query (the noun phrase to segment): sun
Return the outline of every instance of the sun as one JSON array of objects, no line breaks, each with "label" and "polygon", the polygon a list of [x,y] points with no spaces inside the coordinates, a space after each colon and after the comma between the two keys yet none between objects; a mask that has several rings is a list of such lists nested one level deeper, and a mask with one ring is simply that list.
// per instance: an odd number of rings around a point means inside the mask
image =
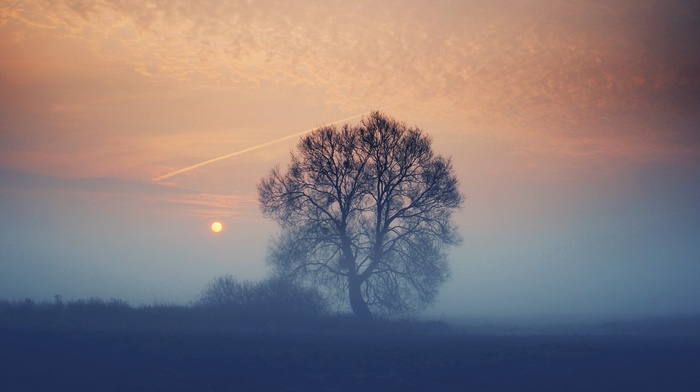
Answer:
[{"label": "sun", "polygon": [[223,230],[223,226],[221,222],[216,221],[212,223],[210,227],[212,232],[217,233],[221,232]]}]

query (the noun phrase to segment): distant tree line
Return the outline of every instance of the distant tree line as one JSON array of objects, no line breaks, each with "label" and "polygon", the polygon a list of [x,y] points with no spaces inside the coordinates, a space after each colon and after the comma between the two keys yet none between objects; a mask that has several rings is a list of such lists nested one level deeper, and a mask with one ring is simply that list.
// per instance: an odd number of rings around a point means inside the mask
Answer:
[{"label": "distant tree line", "polygon": [[128,302],[117,299],[92,298],[64,301],[58,294],[54,300],[35,301],[29,298],[15,301],[0,300],[0,330],[130,331],[147,332],[178,332],[182,331],[219,332],[248,330],[300,328],[304,329],[357,332],[365,330],[402,331],[441,330],[445,328],[443,323],[423,322],[407,319],[385,320],[377,319],[369,321],[359,319],[349,314],[329,311],[327,303],[317,290],[298,286],[287,279],[276,277],[256,282],[237,280],[230,275],[216,277],[208,283],[197,299],[186,305],[157,303],[150,305],[131,306]]}]

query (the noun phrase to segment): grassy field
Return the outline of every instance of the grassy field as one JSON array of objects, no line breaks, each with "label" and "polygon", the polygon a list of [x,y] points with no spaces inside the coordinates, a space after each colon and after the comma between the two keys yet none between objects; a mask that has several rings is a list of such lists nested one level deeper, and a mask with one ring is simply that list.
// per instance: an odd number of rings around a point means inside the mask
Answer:
[{"label": "grassy field", "polygon": [[94,310],[110,308],[103,302],[80,316],[66,317],[65,310],[25,309],[23,318],[6,306],[0,317],[0,389],[7,391],[295,391],[568,391],[697,391],[700,384],[700,340],[697,335],[683,334],[598,333],[594,334],[488,334],[454,330],[440,323],[392,322],[359,323],[348,317],[327,317],[325,321],[251,324],[231,321],[225,326],[211,324],[212,320],[185,307],[155,307],[139,311],[113,302],[114,308],[100,316]]}]

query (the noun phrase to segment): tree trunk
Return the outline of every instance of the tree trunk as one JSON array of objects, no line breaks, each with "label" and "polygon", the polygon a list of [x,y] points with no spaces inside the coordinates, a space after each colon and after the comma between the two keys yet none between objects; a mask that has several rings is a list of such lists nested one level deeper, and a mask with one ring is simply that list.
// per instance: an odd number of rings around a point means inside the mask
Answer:
[{"label": "tree trunk", "polygon": [[350,304],[352,309],[355,316],[361,319],[371,319],[372,317],[371,313],[367,304],[362,296],[361,291],[361,281],[356,277],[349,277],[349,294]]}]

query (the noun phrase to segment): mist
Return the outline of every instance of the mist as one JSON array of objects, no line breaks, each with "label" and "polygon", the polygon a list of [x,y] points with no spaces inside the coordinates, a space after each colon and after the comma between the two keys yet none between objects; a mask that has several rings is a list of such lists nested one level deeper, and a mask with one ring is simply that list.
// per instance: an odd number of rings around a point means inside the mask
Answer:
[{"label": "mist", "polygon": [[[546,186],[532,187],[525,182],[476,177],[476,168],[460,177],[467,200],[455,218],[465,242],[449,253],[451,276],[434,305],[426,310],[424,317],[530,319],[538,317],[562,317],[606,319],[697,314],[700,270],[700,209],[697,202],[698,187],[694,171],[661,164],[648,166],[622,178],[581,178],[574,182],[552,179]],[[2,228],[2,270],[1,299],[49,299],[58,294],[68,299],[95,297],[122,299],[136,305],[163,302],[184,304],[195,300],[208,280],[230,273],[241,279],[261,280],[271,272],[265,261],[269,241],[277,230],[272,223],[255,218],[259,214],[254,200],[227,222],[221,235],[212,234],[207,227],[217,214],[206,216],[174,216],[169,212],[180,203],[159,204],[164,195],[180,195],[182,204],[189,201],[194,192],[167,187],[151,188],[151,184],[134,182],[131,187],[120,181],[39,177],[20,172],[4,173],[1,215],[5,224]]]},{"label": "mist", "polygon": [[[91,390],[429,390],[695,390],[699,380],[697,335],[700,299],[700,46],[699,1],[653,0],[604,2],[534,1],[297,2],[267,4],[238,0],[195,3],[188,1],[24,1],[0,5],[0,348],[0,388]],[[277,272],[270,263],[274,245],[284,228],[262,214],[258,184],[275,168],[286,168],[301,136],[327,124],[358,124],[358,115],[377,110],[427,134],[435,153],[450,159],[464,201],[451,218],[464,241],[448,250],[449,277],[431,304],[420,311],[380,315],[365,323],[352,318],[347,298],[315,308],[317,314],[291,314]],[[231,282],[233,295],[223,307],[205,301],[213,282]],[[224,224],[220,234],[209,230],[214,221]],[[243,307],[239,298],[256,299]]]},{"label": "mist", "polygon": [[[470,192],[464,208],[465,245],[452,253],[454,280],[467,277],[458,288],[446,286],[443,299],[455,313],[500,316],[568,315],[577,317],[618,318],[698,313],[698,307],[693,299],[699,294],[696,282],[700,272],[699,258],[697,184],[692,170],[685,171],[664,165],[650,165],[623,179],[611,178],[603,182],[583,179],[568,189],[550,185],[537,190],[508,187],[506,195],[517,195],[516,200],[498,205],[498,210],[477,211],[483,200],[478,191]],[[498,194],[483,197],[506,197]]]}]

